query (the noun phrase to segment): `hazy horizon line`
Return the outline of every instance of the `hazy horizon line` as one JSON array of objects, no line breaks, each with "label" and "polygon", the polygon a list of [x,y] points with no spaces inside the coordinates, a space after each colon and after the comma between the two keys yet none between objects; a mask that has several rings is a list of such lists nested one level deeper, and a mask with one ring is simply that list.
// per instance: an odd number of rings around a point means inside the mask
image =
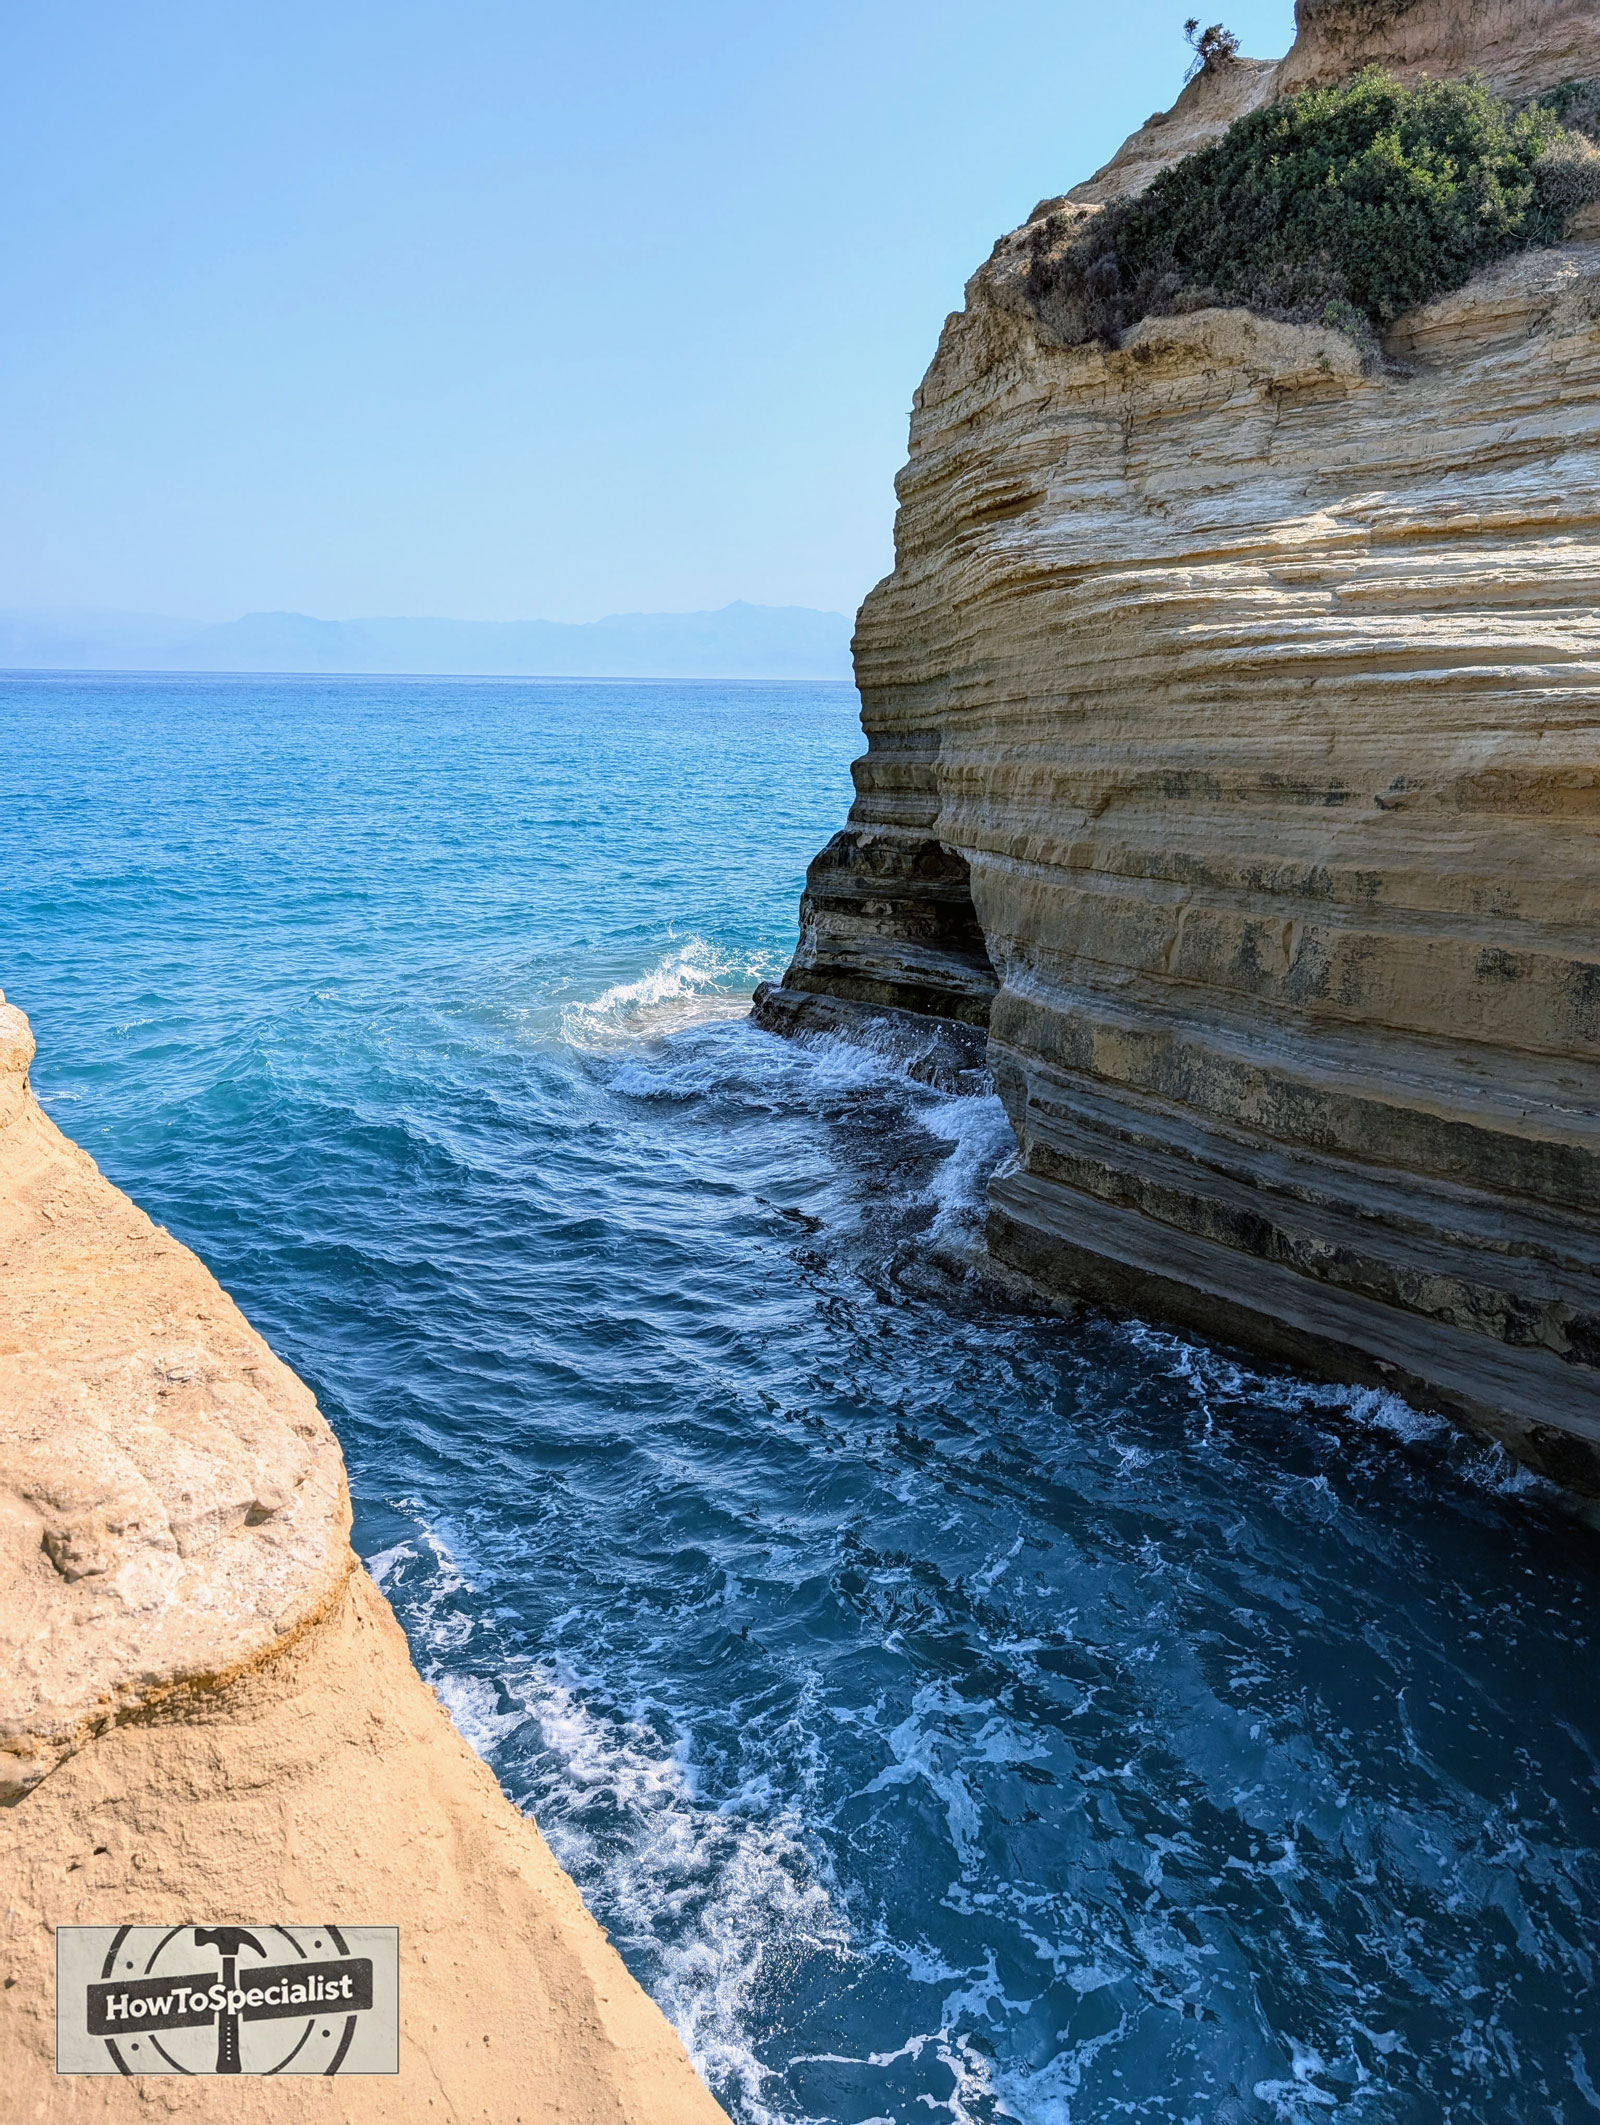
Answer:
[{"label": "hazy horizon line", "polygon": [[430,671],[207,668],[203,667],[0,665],[0,679],[54,677],[68,678],[207,679],[247,681],[268,678],[359,681],[372,679],[425,682],[443,679],[465,683],[508,683],[583,685],[658,685],[713,684],[777,686],[855,686],[854,677],[791,675],[727,672],[705,673],[661,673]]},{"label": "hazy horizon line", "polygon": [[738,599],[718,608],[674,613],[616,613],[590,621],[480,621],[428,616],[393,616],[330,620],[289,610],[259,610],[223,622],[191,623],[169,618],[68,608],[0,610],[0,669],[180,673],[442,677],[846,681],[852,677],[851,616],[810,606],[760,606]]},{"label": "hazy horizon line", "polygon": [[34,620],[154,621],[196,631],[262,618],[306,620],[319,625],[455,625],[473,627],[540,626],[571,628],[596,626],[623,619],[681,619],[714,617],[736,611],[816,614],[839,619],[852,619],[850,611],[795,602],[779,604],[735,597],[717,606],[613,610],[587,619],[555,619],[540,615],[526,615],[511,619],[489,619],[434,612],[421,614],[361,613],[331,617],[288,606],[259,605],[222,618],[202,618],[138,607],[59,603],[0,606],[0,621]]}]

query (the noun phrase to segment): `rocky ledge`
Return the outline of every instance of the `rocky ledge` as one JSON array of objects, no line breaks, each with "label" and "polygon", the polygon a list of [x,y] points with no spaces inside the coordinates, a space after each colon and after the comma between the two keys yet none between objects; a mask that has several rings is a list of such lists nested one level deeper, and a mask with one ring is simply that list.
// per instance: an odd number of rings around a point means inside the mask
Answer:
[{"label": "rocky ledge", "polygon": [[[1307,1369],[1392,1388],[1457,1417],[1578,1490],[1600,1491],[1600,244],[1529,250],[1399,321],[1378,364],[1341,333],[1218,308],[1144,320],[1116,346],[1066,343],[1029,294],[1032,223],[1003,241],[971,282],[915,401],[891,576],[866,599],[854,644],[868,745],[848,826],[811,866],[795,963],[755,1009],[774,1028],[881,1018],[980,1039],[1017,1135],[1017,1161],[990,1191],[989,1249],[1040,1287],[1171,1321]],[[1300,39],[1279,67],[1244,61],[1198,80],[1094,179],[1034,219],[1135,189],[1269,96],[1379,57],[1410,75],[1477,68],[1518,96],[1600,73],[1600,15],[1566,1],[1302,0]]]},{"label": "rocky ledge", "polygon": [[10,2118],[61,2121],[128,2114],[123,2081],[54,2075],[53,1928],[58,1925],[374,1922],[401,1928],[401,2072],[396,2080],[139,2080],[139,2114],[242,2120],[571,2120],[603,2125],[710,2125],[723,2118],[671,2029],[622,1964],[533,1826],[512,1808],[414,1670],[402,1632],[349,1548],[350,1510],[339,1447],[308,1390],[268,1349],[197,1259],[123,1197],[41,1112],[27,1085],[33,1042],[23,1015],[0,999],[0,1793],[1,2046]]}]

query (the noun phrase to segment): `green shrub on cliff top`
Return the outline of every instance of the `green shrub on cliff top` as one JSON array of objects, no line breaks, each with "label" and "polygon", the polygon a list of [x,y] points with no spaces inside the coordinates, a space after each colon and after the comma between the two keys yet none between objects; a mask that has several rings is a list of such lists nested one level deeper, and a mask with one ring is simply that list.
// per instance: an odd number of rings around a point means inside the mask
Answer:
[{"label": "green shrub on cliff top", "polygon": [[1558,242],[1575,207],[1600,192],[1600,158],[1548,108],[1514,109],[1471,80],[1407,86],[1373,68],[1340,85],[1284,98],[1237,121],[1219,141],[1163,171],[1140,198],[1109,204],[1067,249],[1050,257],[1051,232],[1036,236],[1030,292],[1065,294],[1081,315],[1085,336],[1113,341],[1138,318],[1216,305],[1248,307],[1278,317],[1335,324],[1364,337],[1420,302],[1460,285],[1491,261],[1532,244]]},{"label": "green shrub on cliff top", "polygon": [[1589,141],[1600,144],[1600,80],[1568,80],[1532,100],[1532,106],[1547,113],[1562,126],[1584,135]]}]

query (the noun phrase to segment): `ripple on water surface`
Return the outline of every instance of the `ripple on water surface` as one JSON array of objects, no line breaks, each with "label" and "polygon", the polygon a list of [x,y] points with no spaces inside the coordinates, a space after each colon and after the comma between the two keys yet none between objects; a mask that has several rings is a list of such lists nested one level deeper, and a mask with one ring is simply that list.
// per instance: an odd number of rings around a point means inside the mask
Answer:
[{"label": "ripple on water surface", "polygon": [[118,1179],[200,1251],[322,1397],[350,1456],[360,1542],[456,1718],[549,1839],[740,2120],[1308,2121],[1577,2120],[1600,2112],[1600,1756],[1595,1545],[1533,1482],[1384,1398],[1271,1378],[1147,1328],[1036,1318],[993,1306],[963,1273],[986,1177],[1008,1142],[998,1105],[909,1085],[871,1051],[780,1043],[741,1019],[750,984],[783,961],[803,862],[841,816],[853,707],[841,691],[156,681],[7,682],[0,708],[31,870],[4,916],[5,986],[36,1018],[45,1100]]}]

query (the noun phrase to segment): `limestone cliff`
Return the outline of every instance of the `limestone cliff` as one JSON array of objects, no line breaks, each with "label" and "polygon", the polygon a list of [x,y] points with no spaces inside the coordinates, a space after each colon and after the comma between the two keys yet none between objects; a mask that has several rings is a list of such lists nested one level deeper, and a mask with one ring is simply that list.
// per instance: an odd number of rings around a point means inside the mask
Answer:
[{"label": "limestone cliff", "polygon": [[583,2120],[598,2125],[709,2125],[722,2117],[665,2021],[629,1975],[533,1827],[508,1804],[412,1667],[402,1632],[349,1549],[349,1508],[339,1447],[308,1390],[275,1358],[199,1262],[123,1197],[41,1112],[27,1086],[33,1044],[23,1015],[0,1000],[0,1792],[1,2047],[8,2119],[68,2120],[130,2114],[125,2081],[53,2074],[53,1929],[57,1924],[383,1923],[401,1928],[401,2071],[397,2079],[137,2081],[139,2114],[235,2120]]},{"label": "limestone cliff", "polygon": [[[1017,1163],[991,1190],[989,1248],[1040,1284],[1179,1323],[1314,1370],[1385,1384],[1451,1412],[1577,1487],[1600,1491],[1600,369],[1600,245],[1526,252],[1400,321],[1377,368],[1340,334],[1217,309],[1143,322],[1116,347],[1065,343],[1028,295],[1026,227],[977,272],[916,397],[891,576],[865,601],[854,646],[868,742],[849,824],[811,868],[794,965],[756,1014],[779,1029],[865,1012],[978,1029],[1017,1136]],[[1136,187],[1270,95],[1380,56],[1413,73],[1477,67],[1510,94],[1600,73],[1600,10],[1564,0],[1303,0],[1297,45],[1276,69],[1245,61],[1197,82],[1070,200],[1084,206]]]}]

